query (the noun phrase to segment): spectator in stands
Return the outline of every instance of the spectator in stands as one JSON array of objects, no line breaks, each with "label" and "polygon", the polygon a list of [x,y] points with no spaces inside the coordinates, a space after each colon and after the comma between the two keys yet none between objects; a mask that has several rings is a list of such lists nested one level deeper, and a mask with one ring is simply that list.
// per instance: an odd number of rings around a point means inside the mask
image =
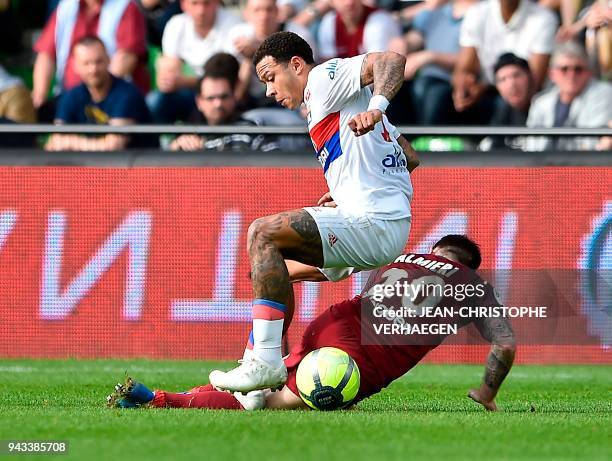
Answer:
[{"label": "spectator in stands", "polygon": [[[579,128],[600,127],[606,127],[612,119],[612,84],[593,79],[585,49],[575,42],[566,42],[556,49],[551,62],[550,79],[555,84],[535,97],[530,108],[527,121],[528,127],[575,127]],[[598,138],[588,137],[581,137],[569,139],[563,138],[554,143],[548,138],[532,138],[529,146],[529,150],[539,150],[553,148],[575,149],[582,150],[595,148],[598,142]]]},{"label": "spectator in stands", "polygon": [[562,43],[569,40],[577,40],[584,43],[596,75],[608,80],[612,79],[612,4],[606,0],[590,0],[586,1],[574,0],[561,0],[561,6],[560,11],[562,20],[562,24],[557,33],[557,41]]},{"label": "spectator in stands", "polygon": [[[223,125],[249,125],[256,126],[253,122],[242,118],[237,109],[237,102],[235,93],[239,63],[233,56],[221,53],[212,57],[207,64],[204,77],[200,81],[199,85],[200,91],[196,98],[197,109],[186,120],[190,124],[216,126]],[[255,150],[267,151],[277,149],[278,145],[274,142],[267,141],[265,136],[244,134],[214,135],[197,135],[187,134],[178,137],[170,143],[170,150],[179,151],[214,150],[218,151]],[[234,61],[233,65],[229,64],[230,58]]]},{"label": "spectator in stands", "polygon": [[609,9],[606,0],[560,0],[560,6],[559,11],[561,19],[561,24],[557,32],[556,37],[557,41],[561,43],[571,40],[579,41],[579,36],[584,30],[586,26],[586,19],[590,12],[591,22],[594,16],[598,16],[602,13]]},{"label": "spectator in stands", "polygon": [[425,1],[411,3],[410,5],[403,8],[401,10],[398,14],[399,18],[404,21],[411,22],[420,14],[425,11],[437,9],[443,6],[449,0],[423,0]]},{"label": "spectator in stands", "polygon": [[525,126],[529,110],[531,99],[534,93],[534,85],[528,62],[524,59],[518,57],[512,53],[505,53],[499,57],[494,67],[494,71],[496,88],[501,97],[501,101],[497,106],[495,112],[491,121],[491,125],[504,126]]},{"label": "spectator in stands", "polygon": [[179,0],[137,0],[146,19],[149,43],[156,46],[161,46],[161,40],[165,26],[172,16],[182,13]]},{"label": "spectator in stands", "polygon": [[36,120],[36,115],[30,94],[20,79],[11,75],[0,64],[0,118],[9,120],[20,123],[34,123]]},{"label": "spectator in stands", "polygon": [[528,61],[535,87],[539,90],[545,79],[551,52],[553,48],[557,21],[553,13],[529,0],[486,0],[475,5],[467,13],[461,26],[460,39],[461,49],[452,79],[454,107],[457,111],[463,113],[465,122],[488,123],[495,103],[494,78],[494,65],[500,55],[508,51]]},{"label": "spectator in stands", "polygon": [[231,52],[231,44],[228,39],[227,33],[231,27],[240,22],[236,16],[219,6],[220,0],[180,0],[184,13],[173,16],[168,22],[164,31],[162,41],[162,55],[157,62],[157,84],[159,91],[150,94],[147,100],[155,121],[159,123],[173,123],[178,120],[185,120],[195,108],[195,92],[205,64],[210,57],[219,52]]},{"label": "spectator in stands", "polygon": [[387,51],[390,40],[401,35],[401,31],[398,23],[388,12],[364,5],[361,0],[330,0],[334,10],[328,12],[322,19],[318,31],[317,40],[320,57],[323,61],[335,57],[344,58],[370,52]]},{"label": "spectator in stands", "polygon": [[424,125],[447,124],[456,121],[456,114],[453,108],[451,80],[451,74],[456,64],[459,52],[459,33],[462,20],[466,12],[478,0],[454,0],[437,7],[423,9],[415,16],[411,29],[405,36],[391,41],[390,49],[407,56],[405,72],[406,81],[411,81],[411,97],[416,121]]},{"label": "spectator in stands", "polygon": [[278,20],[278,10],[276,0],[247,0],[244,12],[245,23],[235,25],[229,32],[229,40],[234,46],[232,53],[241,58],[240,83],[236,93],[239,100],[247,99],[246,107],[259,107],[276,105],[274,98],[267,98],[265,94],[265,86],[259,80],[256,74],[255,69],[251,61],[256,50],[263,41],[272,34],[281,30],[294,32],[302,37],[314,48],[314,41],[308,29],[291,21],[282,23]]},{"label": "spectator in stands", "polygon": [[598,76],[609,81],[612,80],[612,5],[604,0],[600,0],[590,8],[585,17],[586,32],[585,43],[590,58],[593,63]]},{"label": "spectator in stands", "polygon": [[[313,0],[304,8],[299,10],[292,18],[294,23],[300,24],[305,27],[309,27],[314,28],[315,25],[324,15],[332,10],[331,0]],[[280,19],[283,20],[282,11],[280,14]],[[278,6],[281,6],[280,2]]]},{"label": "spectator in stands", "polygon": [[102,39],[110,56],[110,71],[116,76],[132,80],[144,95],[148,92],[150,81],[147,68],[147,48],[145,19],[134,0],[61,0],[57,8],[48,21],[34,48],[37,54],[34,66],[32,98],[35,108],[39,109],[39,120],[50,121],[54,112],[53,101],[44,109],[40,109],[47,100],[52,81],[55,75],[55,83],[54,94],[58,94],[63,90],[71,89],[80,83],[79,77],[74,65],[74,57],[71,52],[75,43],[85,36],[96,35]]},{"label": "spectator in stands", "polygon": [[287,22],[293,18],[301,11],[308,7],[308,0],[278,0],[277,4],[278,8],[278,21],[281,23]]},{"label": "spectator in stands", "polygon": [[[150,116],[143,96],[134,85],[110,73],[110,60],[102,40],[94,36],[86,36],[78,41],[73,50],[75,68],[83,83],[62,94],[58,104],[55,124],[88,124],[125,125],[150,122]],[[64,134],[53,134],[45,147],[49,150],[109,151],[123,149],[128,145],[129,137],[124,135],[110,134],[98,137]],[[132,136],[130,146],[142,146],[144,137]]]},{"label": "spectator in stands", "polygon": [[[501,98],[496,105],[490,124],[496,126],[512,126],[525,127],[531,100],[534,92],[533,81],[527,61],[511,53],[505,53],[499,57],[494,67],[496,87]],[[514,136],[493,136],[484,138],[479,145],[479,149],[484,151],[509,148],[514,149],[524,149],[525,138]]]}]

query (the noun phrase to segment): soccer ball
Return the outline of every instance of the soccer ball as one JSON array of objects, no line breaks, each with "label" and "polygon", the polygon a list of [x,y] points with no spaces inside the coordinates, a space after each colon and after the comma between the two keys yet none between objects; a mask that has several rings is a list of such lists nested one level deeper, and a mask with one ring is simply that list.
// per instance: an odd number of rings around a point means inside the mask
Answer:
[{"label": "soccer ball", "polygon": [[332,347],[324,347],[307,354],[299,364],[296,375],[296,383],[302,400],[311,408],[324,411],[338,409],[346,406],[354,399],[358,392],[360,385],[360,373],[356,363],[345,351]]}]

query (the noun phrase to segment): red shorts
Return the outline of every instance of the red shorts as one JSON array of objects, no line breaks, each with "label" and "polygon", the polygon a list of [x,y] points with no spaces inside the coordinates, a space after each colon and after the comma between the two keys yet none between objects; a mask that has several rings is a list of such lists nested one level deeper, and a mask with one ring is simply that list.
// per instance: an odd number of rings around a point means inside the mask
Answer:
[{"label": "red shorts", "polygon": [[360,388],[354,402],[361,400],[379,392],[385,385],[384,381],[378,376],[377,370],[370,359],[366,354],[360,340],[360,332],[355,327],[353,319],[345,314],[353,301],[346,301],[330,307],[309,324],[302,337],[301,342],[294,347],[285,361],[288,372],[286,386],[296,395],[300,396],[296,383],[296,374],[298,365],[305,356],[312,351],[324,347],[333,347],[343,350],[353,358],[360,370]]}]

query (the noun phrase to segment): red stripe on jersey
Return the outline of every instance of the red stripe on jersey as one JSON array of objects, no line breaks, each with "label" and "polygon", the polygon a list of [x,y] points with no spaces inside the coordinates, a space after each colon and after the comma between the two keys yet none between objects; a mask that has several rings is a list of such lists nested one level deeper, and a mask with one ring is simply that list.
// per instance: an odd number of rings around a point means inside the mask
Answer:
[{"label": "red stripe on jersey", "polygon": [[315,145],[317,151],[319,151],[324,145],[339,129],[340,112],[336,112],[329,114],[316,124],[310,131],[310,135],[312,140]]}]

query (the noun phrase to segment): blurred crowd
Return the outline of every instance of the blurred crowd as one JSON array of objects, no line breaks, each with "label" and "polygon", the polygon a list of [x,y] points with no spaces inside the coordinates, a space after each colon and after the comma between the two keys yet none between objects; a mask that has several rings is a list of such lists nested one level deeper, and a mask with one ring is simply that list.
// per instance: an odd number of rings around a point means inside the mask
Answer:
[{"label": "blurred crowd", "polygon": [[[319,63],[331,58],[390,50],[406,55],[405,83],[387,111],[390,118],[396,125],[474,125],[548,127],[612,127],[612,0],[403,0],[242,0],[240,4],[215,0],[0,0],[0,25],[4,39],[0,47],[0,123],[88,123],[118,125],[154,123],[166,124],[249,125],[304,125],[302,114],[276,106],[256,77],[251,59],[259,44],[272,33],[283,30],[296,32],[310,44]],[[306,147],[303,139],[239,134],[204,136],[161,137],[161,147],[168,150],[268,150]],[[544,149],[611,150],[611,137],[555,138],[511,136],[476,140],[480,149]],[[107,150],[160,145],[158,137],[110,135],[100,137],[54,134],[43,142],[47,150]]]}]

